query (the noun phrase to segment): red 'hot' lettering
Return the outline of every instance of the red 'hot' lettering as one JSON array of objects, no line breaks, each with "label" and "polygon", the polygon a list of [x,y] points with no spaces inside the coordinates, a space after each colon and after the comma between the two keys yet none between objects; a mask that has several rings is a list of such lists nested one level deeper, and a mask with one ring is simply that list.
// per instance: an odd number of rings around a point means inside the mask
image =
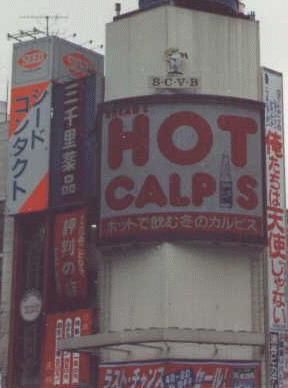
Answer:
[{"label": "red 'hot' lettering", "polygon": [[147,163],[149,156],[149,118],[145,115],[138,115],[133,122],[133,130],[130,132],[123,131],[123,121],[118,118],[111,120],[109,127],[108,161],[110,169],[117,169],[121,165],[123,158],[123,151],[131,149],[132,151],[132,159],[134,164],[141,167]]},{"label": "red 'hot' lettering", "polygon": [[249,134],[253,134],[257,133],[258,128],[257,124],[254,119],[248,117],[244,117],[229,115],[223,115],[218,118],[218,126],[224,131],[230,132],[231,138],[231,159],[234,165],[238,167],[244,167],[247,163],[247,138]]},{"label": "red 'hot' lettering", "polygon": [[[159,130],[158,137],[158,146],[163,155],[171,162],[180,165],[191,165],[199,162],[205,158],[212,148],[213,140],[212,132],[209,123],[202,117],[192,112],[184,111],[171,114],[162,124]],[[183,126],[188,126],[196,132],[198,137],[196,145],[192,149],[186,150],[180,149],[173,143],[173,136],[176,130]]]}]

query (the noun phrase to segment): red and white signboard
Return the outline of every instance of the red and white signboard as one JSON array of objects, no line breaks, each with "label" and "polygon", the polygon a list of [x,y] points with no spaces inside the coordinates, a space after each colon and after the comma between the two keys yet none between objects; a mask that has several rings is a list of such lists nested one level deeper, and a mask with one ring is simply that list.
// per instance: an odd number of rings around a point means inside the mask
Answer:
[{"label": "red and white signboard", "polygon": [[38,48],[36,49],[31,49],[25,52],[17,61],[17,65],[24,69],[34,71],[32,70],[37,70],[41,68],[45,62],[48,56],[47,52]]},{"label": "red and white signboard", "polygon": [[255,362],[230,362],[204,361],[200,362],[188,361],[172,361],[123,363],[119,364],[105,364],[100,366],[99,379],[99,387],[104,388],[163,388],[226,388],[260,388],[260,364]]},{"label": "red and white signboard", "polygon": [[102,56],[94,51],[85,48],[55,36],[42,38],[14,44],[13,57],[12,82],[13,87],[38,83],[47,80],[61,82],[84,77],[97,73],[103,74],[103,60]]},{"label": "red and white signboard", "polygon": [[281,74],[265,69],[263,73],[263,82],[264,100],[266,104],[265,115],[265,127],[267,179],[267,221],[268,243],[268,278],[269,300],[269,326],[271,330],[283,329],[287,328],[287,307],[285,294],[286,290],[286,239],[285,216],[285,183],[284,160],[283,108],[283,95],[282,78]]},{"label": "red and white signboard", "polygon": [[85,301],[87,297],[88,293],[87,264],[86,249],[86,225],[87,223],[86,210],[82,209],[71,212],[57,215],[55,219],[54,233],[55,263],[56,289],[59,303],[61,305],[70,305],[76,302]]},{"label": "red and white signboard", "polygon": [[48,205],[49,185],[49,158],[50,134],[51,84],[48,82],[41,83],[12,89],[11,104],[11,118],[9,132],[8,197],[7,206],[10,214],[25,213],[46,209]]},{"label": "red and white signboard", "polygon": [[46,388],[68,388],[77,386],[81,383],[90,383],[90,363],[89,356],[75,353],[60,351],[57,348],[57,342],[62,339],[92,334],[92,312],[89,310],[79,310],[77,311],[48,315],[46,324],[44,352],[43,356],[42,379],[41,387]]},{"label": "red and white signboard", "polygon": [[95,62],[94,60],[94,64],[91,59],[90,60],[86,54],[85,56],[83,52],[77,52],[73,51],[75,52],[69,52],[65,54],[62,58],[62,61],[64,65],[71,75],[75,78],[81,78],[86,77],[96,72],[96,67]]},{"label": "red and white signboard", "polygon": [[[8,212],[12,215],[29,213],[44,210],[49,206],[50,178],[49,164],[51,129],[51,121],[54,117],[55,110],[52,105],[52,80],[60,83],[67,82],[94,74],[95,86],[97,90],[95,96],[95,105],[93,109],[87,108],[87,114],[91,116],[90,122],[94,122],[94,114],[96,103],[102,101],[103,69],[103,57],[99,54],[57,37],[46,37],[15,44],[13,51],[11,106],[11,119],[9,135],[9,157]],[[69,146],[73,141],[73,126],[75,117],[75,90],[70,90],[69,107],[64,101],[66,115],[70,124],[68,134]],[[69,168],[73,165],[76,154],[75,150],[62,149],[66,156],[69,150]],[[72,176],[67,174],[65,178],[66,185],[71,191],[73,187]],[[84,149],[85,143],[84,135],[81,139]],[[53,160],[53,148],[50,156]],[[82,132],[87,128],[81,128]]]},{"label": "red and white signboard", "polygon": [[163,96],[151,102],[149,98],[133,99],[104,104],[103,113],[101,160],[101,215],[100,236],[102,240],[117,240],[134,237],[152,237],[161,235],[194,238],[213,238],[245,241],[261,241],[264,237],[263,169],[262,104],[241,102],[231,99],[227,102],[219,98],[212,100],[188,96],[179,103],[179,97]]}]

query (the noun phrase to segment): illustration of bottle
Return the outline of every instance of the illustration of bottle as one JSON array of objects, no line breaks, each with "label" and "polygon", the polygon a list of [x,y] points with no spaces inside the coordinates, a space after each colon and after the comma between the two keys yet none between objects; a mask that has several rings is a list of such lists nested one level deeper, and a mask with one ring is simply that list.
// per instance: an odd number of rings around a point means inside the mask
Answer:
[{"label": "illustration of bottle", "polygon": [[229,156],[225,151],[222,155],[221,166],[220,165],[219,187],[219,204],[220,208],[225,208],[227,209],[232,208],[233,204],[233,186],[231,170]]}]

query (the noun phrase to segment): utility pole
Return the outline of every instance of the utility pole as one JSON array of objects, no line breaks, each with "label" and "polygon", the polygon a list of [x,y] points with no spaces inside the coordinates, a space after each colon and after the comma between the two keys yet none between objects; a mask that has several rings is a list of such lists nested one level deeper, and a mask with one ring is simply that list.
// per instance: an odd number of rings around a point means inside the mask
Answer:
[{"label": "utility pole", "polygon": [[57,14],[55,15],[25,15],[20,17],[20,18],[25,19],[41,20],[45,20],[46,24],[46,34],[48,37],[50,33],[49,29],[51,20],[68,19],[68,16],[57,15]]}]

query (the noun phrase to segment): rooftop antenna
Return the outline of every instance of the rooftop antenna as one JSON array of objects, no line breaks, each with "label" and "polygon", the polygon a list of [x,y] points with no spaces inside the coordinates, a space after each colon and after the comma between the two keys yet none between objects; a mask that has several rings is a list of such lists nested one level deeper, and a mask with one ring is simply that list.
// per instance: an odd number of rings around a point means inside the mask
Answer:
[{"label": "rooftop antenna", "polygon": [[12,33],[7,33],[7,38],[8,40],[12,39],[18,42],[22,42],[23,40],[24,39],[29,37],[30,38],[36,39],[39,34],[44,34],[46,33],[34,27],[33,30],[19,30],[19,32],[18,33],[10,34]]},{"label": "rooftop antenna", "polygon": [[68,19],[68,16],[57,15],[57,14],[55,15],[26,15],[19,17],[23,19],[39,20],[44,19],[46,23],[46,36],[49,36],[49,32],[50,22],[51,20]]}]

